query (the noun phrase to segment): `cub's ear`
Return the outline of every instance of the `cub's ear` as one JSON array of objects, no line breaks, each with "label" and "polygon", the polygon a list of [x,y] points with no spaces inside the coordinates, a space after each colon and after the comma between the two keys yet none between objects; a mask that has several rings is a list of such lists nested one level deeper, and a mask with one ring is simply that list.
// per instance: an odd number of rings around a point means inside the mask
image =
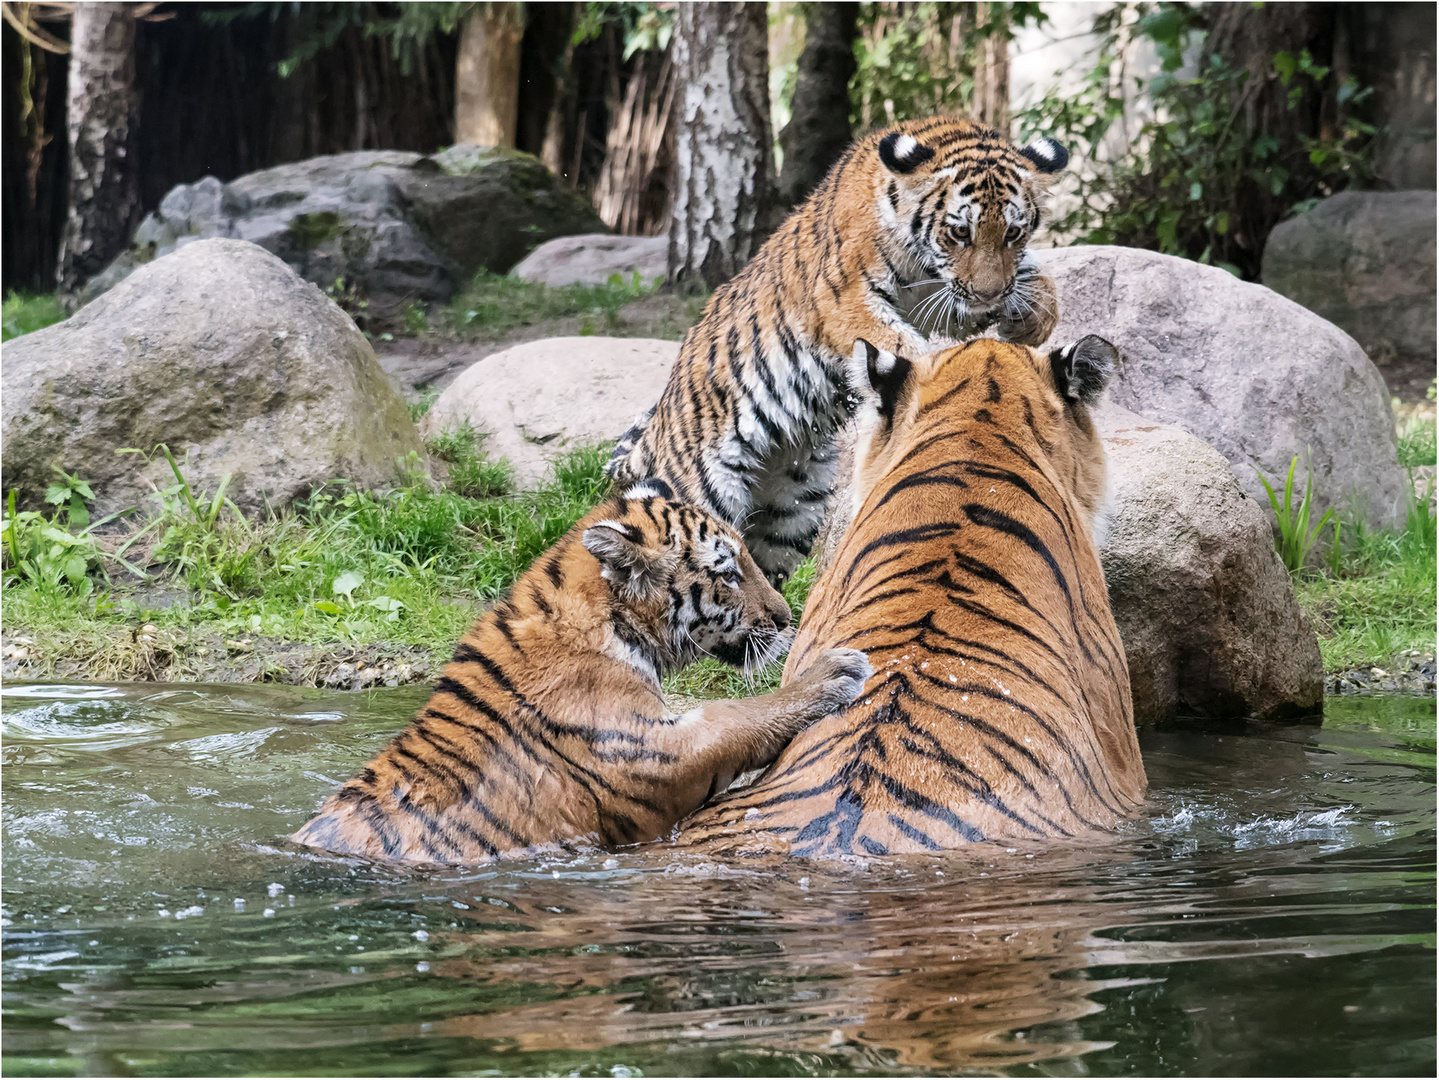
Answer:
[{"label": "cub's ear", "polygon": [[907,175],[934,157],[935,150],[917,141],[913,136],[896,132],[885,136],[879,144],[879,154],[882,162],[889,171],[901,175]]},{"label": "cub's ear", "polygon": [[1070,402],[1081,402],[1087,405],[1094,403],[1104,391],[1119,360],[1119,352],[1109,341],[1095,335],[1088,335],[1075,342],[1052,351],[1049,357],[1057,391]]},{"label": "cub's ear", "polygon": [[584,531],[581,538],[582,546],[600,562],[602,576],[617,588],[634,596],[640,596],[649,589],[659,563],[658,554],[645,547],[640,529],[621,521],[605,520],[596,523]]},{"label": "cub's ear", "polygon": [[852,360],[851,380],[857,385],[862,385],[861,378],[879,397],[879,414],[887,420],[892,421],[899,397],[913,368],[909,360],[878,348],[863,338],[856,340]]},{"label": "cub's ear", "polygon": [[1039,172],[1047,174],[1057,173],[1065,168],[1069,159],[1069,152],[1063,145],[1048,137],[1035,140],[1019,151],[1022,156],[1031,161]]}]

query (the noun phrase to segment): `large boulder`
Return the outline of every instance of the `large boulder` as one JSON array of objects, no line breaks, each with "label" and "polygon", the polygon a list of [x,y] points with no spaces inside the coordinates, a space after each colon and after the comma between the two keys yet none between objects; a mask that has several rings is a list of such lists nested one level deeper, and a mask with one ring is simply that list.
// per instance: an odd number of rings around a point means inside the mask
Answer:
[{"label": "large boulder", "polygon": [[514,267],[511,273],[522,280],[554,286],[564,286],[573,284],[600,285],[607,283],[615,273],[628,283],[636,272],[646,285],[667,276],[668,236],[638,237],[603,234],[587,234],[557,238],[539,246]]},{"label": "large boulder", "polygon": [[432,156],[400,151],[366,151],[319,157],[252,173],[225,184],[212,177],[174,188],[141,223],[128,250],[80,292],[82,303],[96,297],[140,266],[199,238],[228,237],[249,240],[283,259],[306,279],[366,305],[368,315],[391,320],[410,302],[445,301],[480,268],[504,274],[536,244],[554,237],[602,230],[604,226],[584,196],[565,187],[533,156],[500,148],[459,145]]},{"label": "large boulder", "polygon": [[465,422],[489,436],[485,445],[491,454],[509,459],[521,484],[530,484],[542,477],[554,458],[579,445],[613,441],[658,400],[680,347],[678,342],[649,339],[588,336],[544,339],[515,346],[474,363],[445,390],[424,417],[422,427],[430,435]]},{"label": "large boulder", "polygon": [[1108,458],[1110,516],[1100,549],[1113,611],[1126,650],[1137,723],[1156,723],[1177,714],[1272,719],[1317,711],[1323,700],[1323,669],[1315,631],[1297,603],[1292,581],[1276,552],[1267,512],[1242,490],[1221,454],[1178,427],[1156,423],[1109,404],[1094,415]]},{"label": "large boulder", "polygon": [[1269,235],[1263,255],[1262,276],[1265,285],[1337,325],[1355,339],[1375,361],[1406,359],[1426,361],[1432,369],[1436,359],[1436,192],[1428,191],[1366,192],[1346,191],[1321,201],[1310,211],[1276,226]]},{"label": "large boulder", "polygon": [[175,483],[167,463],[157,454],[149,462],[116,451],[134,447],[148,453],[167,443],[196,492],[214,492],[225,474],[232,476],[226,494],[245,510],[282,506],[321,482],[342,477],[362,486],[391,486],[424,450],[406,407],[381,370],[366,339],[338,307],[279,259],[247,241],[201,240],[146,265],[67,321],[7,343],[4,350],[3,484],[35,505],[58,466],[90,480],[101,513],[137,505],[154,489]]},{"label": "large boulder", "polygon": [[1372,525],[1388,525],[1403,516],[1405,476],[1397,461],[1397,443],[1385,382],[1358,344],[1339,328],[1263,286],[1242,282],[1223,270],[1144,250],[1107,246],[1080,246],[1037,253],[1058,287],[1062,319],[1051,340],[1057,343],[1094,333],[1113,341],[1124,357],[1109,390],[1114,403],[1157,421],[1173,424],[1201,438],[1225,457],[1243,489],[1263,506],[1268,506],[1255,468],[1281,484],[1293,455],[1300,455],[1299,483],[1302,491],[1305,460],[1309,461],[1318,508],[1354,505]]}]

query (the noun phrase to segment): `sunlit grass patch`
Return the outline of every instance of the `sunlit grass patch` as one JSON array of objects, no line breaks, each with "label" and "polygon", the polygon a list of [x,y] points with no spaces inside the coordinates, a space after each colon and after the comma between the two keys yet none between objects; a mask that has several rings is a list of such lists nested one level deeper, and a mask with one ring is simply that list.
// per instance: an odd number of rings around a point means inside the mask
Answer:
[{"label": "sunlit grass patch", "polygon": [[44,328],[63,320],[67,317],[55,294],[31,294],[12,291],[4,299],[0,309],[0,343]]},{"label": "sunlit grass patch", "polygon": [[553,287],[482,271],[475,277],[466,291],[452,301],[449,311],[449,323],[456,332],[512,329],[542,321],[580,315],[586,320],[581,332],[595,333],[616,326],[621,307],[654,291],[655,283],[642,281],[637,271],[628,280],[615,273],[606,284],[595,286],[577,284]]}]

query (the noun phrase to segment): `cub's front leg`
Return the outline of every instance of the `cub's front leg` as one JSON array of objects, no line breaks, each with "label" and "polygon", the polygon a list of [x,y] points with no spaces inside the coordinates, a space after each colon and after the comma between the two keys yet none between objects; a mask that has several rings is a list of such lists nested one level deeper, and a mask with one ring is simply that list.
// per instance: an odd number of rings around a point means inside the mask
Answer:
[{"label": "cub's front leg", "polygon": [[847,707],[859,694],[873,670],[862,652],[853,649],[837,648],[826,651],[791,683],[777,691],[745,699],[710,701],[682,715],[670,732],[673,749],[683,764],[686,782],[676,785],[688,802],[678,817],[697,809],[705,799],[725,790],[737,775],[769,764],[797,733],[816,720]]}]

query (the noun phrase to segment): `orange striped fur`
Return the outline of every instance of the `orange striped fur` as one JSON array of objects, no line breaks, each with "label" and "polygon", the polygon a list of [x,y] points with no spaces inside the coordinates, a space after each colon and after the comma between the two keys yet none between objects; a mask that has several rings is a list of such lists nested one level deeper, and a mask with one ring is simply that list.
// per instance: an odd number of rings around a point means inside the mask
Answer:
[{"label": "orange striped fur", "polygon": [[1103,500],[1104,456],[1087,407],[1102,391],[1116,356],[1110,344],[1092,336],[1053,354],[985,339],[912,363],[861,343],[855,359],[875,391],[861,409],[855,480],[856,517],[811,596],[785,674],[799,670],[822,650],[844,645],[865,651],[875,671],[855,705],[802,731],[757,784],[705,807],[682,826],[680,843],[733,845],[805,855],[870,854],[945,849],[973,841],[1081,835],[1112,828],[1138,805],[1147,785],[1135,735],[1125,655],[1110,609],[1091,526]]},{"label": "orange striped fur", "polygon": [[794,211],[736,278],[719,288],[685,341],[658,404],[621,438],[609,469],[620,485],[658,475],[686,500],[739,527],[759,566],[778,583],[804,558],[820,526],[833,483],[836,436],[856,404],[843,369],[857,338],[905,355],[925,355],[942,342],[963,339],[991,326],[1001,339],[1040,344],[1058,321],[1053,287],[1026,248],[1040,221],[1040,195],[1069,156],[1060,145],[1044,138],[1021,150],[990,128],[960,117],[939,117],[908,122],[855,142],[807,201]]},{"label": "orange striped fur", "polygon": [[733,529],[676,500],[662,483],[651,481],[603,503],[531,567],[514,589],[464,635],[425,708],[362,770],[326,801],[316,816],[290,838],[301,844],[364,857],[437,863],[476,863],[576,843],[612,846],[656,838],[740,773],[766,764],[799,728],[850,703],[870,671],[861,653],[846,649],[826,651],[786,688],[754,699],[710,702],[680,715],[668,710],[661,695],[660,677],[705,653],[736,664],[761,665],[783,654],[788,644],[789,605],[763,577]]}]

